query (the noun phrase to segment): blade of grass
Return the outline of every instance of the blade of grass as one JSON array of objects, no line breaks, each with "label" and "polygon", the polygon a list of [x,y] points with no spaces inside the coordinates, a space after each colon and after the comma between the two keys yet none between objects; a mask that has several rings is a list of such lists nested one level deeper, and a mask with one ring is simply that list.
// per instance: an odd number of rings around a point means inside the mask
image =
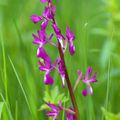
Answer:
[{"label": "blade of grass", "polygon": [[12,61],[10,57],[8,57],[12,67],[17,79],[19,84],[24,96],[29,109],[30,113],[32,113],[30,107],[29,100],[28,102],[27,96],[22,84],[18,74]]},{"label": "blade of grass", "polygon": [[15,112],[15,120],[18,120],[18,103],[16,99],[16,103]]},{"label": "blade of grass", "polygon": [[110,87],[110,75],[111,63],[111,58],[109,58],[108,69],[108,74],[107,87],[106,100],[105,107],[107,111],[108,108],[109,97]]},{"label": "blade of grass", "polygon": [[6,63],[5,50],[3,39],[2,26],[2,19],[0,22],[0,31],[1,29],[0,33],[0,37],[2,50],[2,54],[3,68],[3,80],[4,78],[3,82],[4,80],[5,94],[5,98],[7,102],[8,103],[9,103],[8,100],[9,102],[8,97],[8,92],[7,88],[8,90],[7,83],[8,85],[7,80],[7,76]]},{"label": "blade of grass", "polygon": [[[105,104],[105,109],[108,110],[109,97],[110,91],[110,82],[111,80],[110,79],[111,75],[110,77],[111,73],[110,74],[111,66],[111,57],[112,53],[110,51],[110,54],[108,64],[108,74],[107,87],[106,97]],[[110,40],[111,40],[110,42],[112,43],[113,38],[112,40],[114,34],[114,29],[113,27],[112,32]],[[104,115],[102,113],[102,120],[104,120]]]},{"label": "blade of grass", "polygon": [[4,106],[4,102],[0,102],[0,120],[1,120],[1,116],[3,107]]},{"label": "blade of grass", "polygon": [[0,93],[0,95],[6,107],[7,111],[9,115],[10,120],[14,120],[12,114],[8,105],[7,102],[6,102],[4,97],[2,93]]}]

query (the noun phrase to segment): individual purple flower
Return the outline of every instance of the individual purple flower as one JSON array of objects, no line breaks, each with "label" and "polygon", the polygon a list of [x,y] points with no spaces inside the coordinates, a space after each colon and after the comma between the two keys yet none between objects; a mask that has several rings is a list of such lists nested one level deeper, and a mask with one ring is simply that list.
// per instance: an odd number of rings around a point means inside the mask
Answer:
[{"label": "individual purple flower", "polygon": [[86,96],[89,94],[92,95],[93,91],[92,87],[91,87],[90,83],[95,83],[97,81],[96,78],[96,73],[94,73],[93,77],[92,74],[92,67],[88,67],[87,71],[85,75],[85,76],[82,77],[82,81],[87,85],[87,89],[86,87],[82,92],[83,95]]},{"label": "individual purple flower", "polygon": [[50,19],[52,18],[51,13],[51,9],[48,7],[47,6],[44,10],[43,15],[45,18]]},{"label": "individual purple flower", "polygon": [[57,106],[53,104],[52,105],[50,102],[46,104],[51,108],[51,111],[48,111],[47,116],[49,117],[53,117],[53,120],[57,120],[57,117],[62,109],[61,107],[61,103],[60,102],[59,106]]},{"label": "individual purple flower", "polygon": [[60,66],[58,66],[60,77],[61,75],[62,82],[62,86],[65,87],[65,70],[63,62],[60,58],[58,64]]},{"label": "individual purple flower", "polygon": [[52,5],[51,7],[47,6],[49,7],[45,7],[43,14],[44,17],[48,20],[53,19],[54,15],[55,15],[56,7]]},{"label": "individual purple flower", "polygon": [[38,57],[43,59],[46,67],[49,69],[50,68],[52,64],[51,60],[49,56],[44,49],[39,47],[37,53],[37,55]]},{"label": "individual purple flower", "polygon": [[69,25],[66,29],[66,37],[68,41],[69,45],[69,51],[71,55],[74,55],[75,51],[75,47],[73,43],[73,41],[75,38],[74,33],[71,31]]},{"label": "individual purple flower", "polygon": [[45,73],[44,82],[46,85],[52,85],[54,82],[53,78],[51,77],[49,73],[47,73],[46,75]]},{"label": "individual purple flower", "polygon": [[42,44],[46,39],[46,33],[47,32],[38,30],[37,32],[38,34],[38,38],[36,35],[32,34],[34,38],[34,39],[33,43],[36,44],[40,44],[38,45],[42,46]]},{"label": "individual purple flower", "polygon": [[43,18],[42,16],[38,16],[34,14],[34,15],[31,16],[31,19],[35,24],[41,21]]},{"label": "individual purple flower", "polygon": [[39,65],[40,65],[39,69],[42,71],[45,71],[44,79],[44,83],[47,85],[52,85],[54,81],[54,79],[50,76],[50,72],[53,70],[52,66],[47,65],[49,66],[45,65],[45,62],[44,64],[40,61],[39,60]]},{"label": "individual purple flower", "polygon": [[43,60],[43,64],[40,60],[39,63],[40,67],[38,68],[42,71],[45,71],[44,79],[44,83],[47,85],[52,85],[54,81],[52,77],[51,78],[50,73],[53,69],[53,66],[51,60],[49,56],[43,48],[38,48],[37,55],[37,56]]},{"label": "individual purple flower", "polygon": [[46,36],[46,32],[44,31],[39,30],[37,31],[38,35],[39,36],[37,36],[33,34],[32,34],[34,38],[33,42],[34,44],[38,44],[40,46],[38,47],[42,47],[48,42],[50,42],[53,36],[53,34],[51,34],[51,35],[48,39]]},{"label": "individual purple flower", "polygon": [[[74,114],[70,114],[72,113],[66,111],[66,120],[76,120],[76,119]],[[70,106],[70,110],[74,112],[74,109],[71,107]]]}]

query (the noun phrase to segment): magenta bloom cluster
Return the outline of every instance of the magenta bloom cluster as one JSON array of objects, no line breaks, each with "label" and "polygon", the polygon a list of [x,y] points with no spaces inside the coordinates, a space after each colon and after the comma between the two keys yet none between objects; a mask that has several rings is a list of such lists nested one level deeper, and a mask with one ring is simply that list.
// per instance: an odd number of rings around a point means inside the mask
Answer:
[{"label": "magenta bloom cluster", "polygon": [[[41,16],[35,14],[31,16],[31,20],[32,20],[34,24],[40,23],[40,28],[37,32],[37,35],[33,34],[32,35],[34,39],[33,42],[34,44],[38,45],[37,53],[37,57],[40,59],[39,62],[39,69],[44,72],[44,83],[47,85],[51,85],[54,83],[54,79],[51,75],[52,70],[56,70],[60,75],[62,82],[62,86],[65,87],[65,82],[67,82],[68,88],[72,99],[73,107],[69,107],[69,109],[67,109],[63,107],[61,101],[60,104],[58,106],[51,103],[50,102],[46,104],[52,109],[47,114],[47,116],[52,117],[53,117],[53,120],[57,120],[57,117],[61,111],[65,111],[66,119],[67,120],[78,120],[77,114],[78,114],[74,96],[74,93],[72,89],[68,74],[66,68],[64,57],[64,54],[68,45],[68,49],[71,56],[73,56],[75,53],[75,48],[74,43],[75,37],[74,33],[70,28],[68,25],[66,28],[66,33],[64,34],[63,35],[55,20],[56,7],[53,5],[52,0],[39,0],[43,3],[47,3],[47,5],[44,10]],[[85,82],[86,87],[82,92],[83,96],[92,95],[93,91],[91,84],[96,82],[96,74],[95,72],[92,76],[92,67],[88,67],[88,68],[85,74],[81,74],[83,73],[79,70],[77,71],[78,75],[78,77],[75,84],[74,88],[74,92],[75,90],[81,80],[84,84]],[[55,62],[52,62],[52,61],[49,54],[47,52],[44,47],[46,44],[50,44],[55,47],[59,51],[59,55],[56,59]],[[54,32],[49,35],[51,36],[48,36],[46,30],[48,26],[48,24],[50,24],[53,31]],[[56,36],[57,44],[53,41],[53,37],[54,35]]]},{"label": "magenta bloom cluster", "polygon": [[71,106],[70,109],[70,111],[67,110],[69,109],[66,109],[63,107],[61,101],[57,107],[56,105],[49,103],[51,102],[47,103],[47,104],[51,109],[51,111],[48,111],[47,116],[49,117],[53,117],[53,120],[58,120],[57,117],[58,116],[60,112],[64,110],[66,115],[66,120],[76,120],[75,117],[75,115],[71,113],[73,112],[74,114],[74,110]]},{"label": "magenta bloom cluster", "polygon": [[56,8],[52,3],[52,1],[50,0],[41,0],[42,3],[48,3],[48,4],[47,8],[46,6],[42,15],[42,16],[35,15],[35,14],[31,16],[31,19],[35,24],[41,22],[40,28],[41,29],[37,31],[37,35],[33,34],[34,39],[33,43],[38,45],[39,46],[37,52],[37,57],[43,60],[43,62],[39,61],[40,68],[39,66],[39,68],[40,70],[45,72],[44,79],[44,83],[47,85],[52,85],[54,83],[54,79],[53,78],[50,74],[54,69],[58,71],[61,77],[62,81],[63,87],[65,86],[65,72],[62,61],[60,58],[56,58],[56,60],[54,64],[52,62],[49,56],[44,48],[45,45],[49,43],[57,48],[59,46],[53,42],[52,39],[54,35],[53,33],[48,37],[46,32],[46,28],[47,28],[49,22],[51,24],[51,28],[52,28],[56,36],[59,43],[61,44],[63,52],[64,53],[67,47],[67,43],[69,46],[69,51],[71,55],[74,55],[75,51],[75,47],[73,43],[73,41],[75,38],[74,34],[70,29],[70,27],[67,27],[66,30],[66,35],[64,36],[61,32],[61,31],[57,25],[55,20],[54,19]]}]

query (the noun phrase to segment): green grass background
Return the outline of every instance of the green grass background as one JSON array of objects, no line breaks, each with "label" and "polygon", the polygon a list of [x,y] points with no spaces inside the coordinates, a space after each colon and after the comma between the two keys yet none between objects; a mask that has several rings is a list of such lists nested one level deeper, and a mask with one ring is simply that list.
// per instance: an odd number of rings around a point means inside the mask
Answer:
[{"label": "green grass background", "polygon": [[[81,83],[78,87],[75,93],[76,98],[78,106],[80,112],[80,116],[81,120],[104,120],[104,117],[102,113],[101,106],[114,113],[120,112],[120,1],[118,0],[52,0],[57,7],[56,18],[57,22],[63,33],[65,33],[66,26],[69,25],[75,33],[76,39],[75,41],[76,51],[75,55],[72,57],[69,55],[68,50],[65,56],[67,67],[72,85],[73,86],[77,78],[77,74],[76,70],[79,69],[83,72],[85,72],[88,66],[92,66],[93,70],[97,72],[97,78],[98,82],[93,85],[94,92],[92,96],[83,97],[81,93],[85,86]],[[37,0],[0,0],[0,101],[5,103],[3,106],[1,120],[47,120],[47,117],[45,115],[45,111],[37,111],[44,102],[43,99],[45,89],[48,89],[48,92],[54,88],[54,86],[58,86],[61,93],[65,92],[66,97],[68,94],[67,87],[63,90],[61,86],[61,81],[58,74],[54,71],[53,74],[55,81],[54,85],[46,88],[43,82],[43,78],[44,74],[38,70],[38,59],[36,55],[37,46],[32,44],[33,38],[31,34],[36,32],[36,30],[40,28],[40,24],[35,25],[31,22],[30,17],[32,14],[36,14],[40,15],[45,7]],[[48,45],[46,49],[52,58],[53,62],[58,55],[58,53],[55,48],[52,48]],[[48,28],[48,33],[50,33],[52,29]],[[52,41],[56,41],[55,37]]]}]

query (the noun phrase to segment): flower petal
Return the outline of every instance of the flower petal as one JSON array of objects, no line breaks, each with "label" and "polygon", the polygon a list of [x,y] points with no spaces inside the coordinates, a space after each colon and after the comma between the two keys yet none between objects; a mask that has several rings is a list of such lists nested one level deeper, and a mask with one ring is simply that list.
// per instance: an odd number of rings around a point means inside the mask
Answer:
[{"label": "flower petal", "polygon": [[66,31],[66,36],[68,39],[68,41],[72,40],[72,42],[75,38],[74,33],[71,31],[69,26],[67,26]]},{"label": "flower petal", "polygon": [[77,72],[78,76],[82,76],[82,72],[79,70],[77,70]]},{"label": "flower petal", "polygon": [[65,86],[65,74],[63,74],[62,76],[61,74],[62,84],[63,89]]},{"label": "flower petal", "polygon": [[61,75],[62,83],[63,87],[65,87],[65,70],[62,60],[60,60],[58,64],[60,65],[58,66],[60,77]]},{"label": "flower petal", "polygon": [[75,47],[73,43],[73,41],[75,38],[74,33],[71,31],[69,25],[66,29],[66,37],[68,41],[69,45],[69,51],[71,55],[74,55],[75,51]]},{"label": "flower petal", "polygon": [[75,47],[76,46],[72,45],[73,46],[69,45],[69,51],[72,56],[74,55],[75,51]]},{"label": "flower petal", "polygon": [[43,16],[49,19],[53,18],[52,17],[51,14],[51,11],[49,7],[47,7],[44,9]]},{"label": "flower petal", "polygon": [[37,33],[38,31],[38,35],[41,42],[44,42],[46,39],[46,33],[47,32],[38,30]]},{"label": "flower petal", "polygon": [[52,26],[56,34],[59,35],[61,34],[61,32],[57,25],[56,24],[52,24]]},{"label": "flower petal", "polygon": [[39,47],[37,51],[37,56],[43,59],[45,64],[45,66],[48,66],[46,67],[50,68],[52,64],[51,60],[49,56],[44,49]]},{"label": "flower petal", "polygon": [[42,16],[38,16],[34,14],[34,15],[31,16],[31,19],[35,24],[41,21],[43,18]]},{"label": "flower petal", "polygon": [[40,65],[39,69],[42,71],[45,71],[47,72],[51,69],[49,67],[44,65],[41,61],[39,61],[39,65]]},{"label": "flower petal", "polygon": [[87,96],[88,92],[87,94],[87,89],[84,89],[82,92],[83,95],[86,96]]},{"label": "flower petal", "polygon": [[48,37],[48,41],[49,41],[53,38],[54,34],[51,34],[49,38]]},{"label": "flower petal", "polygon": [[40,44],[41,43],[39,39],[36,35],[32,34],[32,35],[34,38],[33,43],[36,44]]},{"label": "flower petal", "polygon": [[87,72],[88,79],[91,75],[92,73],[92,67],[88,67]]},{"label": "flower petal", "polygon": [[89,95],[87,94],[92,95],[93,91],[91,86],[89,86],[89,87],[83,90],[82,93],[85,97],[86,96]]},{"label": "flower petal", "polygon": [[52,85],[54,81],[52,77],[48,74],[46,74],[44,78],[44,83],[47,85]]},{"label": "flower petal", "polygon": [[41,25],[41,31],[45,31],[46,28],[48,24],[48,20],[45,19]]}]

